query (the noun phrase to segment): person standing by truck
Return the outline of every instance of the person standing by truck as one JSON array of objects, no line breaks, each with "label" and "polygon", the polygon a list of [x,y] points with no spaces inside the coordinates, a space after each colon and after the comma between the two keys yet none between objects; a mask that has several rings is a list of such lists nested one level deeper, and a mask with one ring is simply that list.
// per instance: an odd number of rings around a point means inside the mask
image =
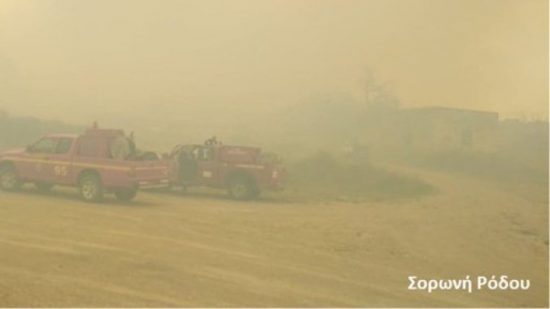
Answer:
[{"label": "person standing by truck", "polygon": [[198,167],[196,160],[191,152],[185,151],[181,151],[178,157],[178,160],[180,172],[182,179],[182,185],[186,186],[194,181],[197,173]]}]

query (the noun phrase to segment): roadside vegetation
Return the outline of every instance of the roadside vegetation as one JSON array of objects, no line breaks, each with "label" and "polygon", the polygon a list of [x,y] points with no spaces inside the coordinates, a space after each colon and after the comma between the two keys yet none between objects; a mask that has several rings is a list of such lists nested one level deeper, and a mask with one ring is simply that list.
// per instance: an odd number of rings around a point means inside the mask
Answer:
[{"label": "roadside vegetation", "polygon": [[435,188],[420,179],[393,173],[379,167],[374,166],[367,161],[359,161],[333,155],[326,152],[317,152],[312,155],[291,163],[287,166],[289,174],[287,187],[283,195],[289,199],[306,200],[336,200],[347,201],[386,200],[418,197],[435,192]]}]

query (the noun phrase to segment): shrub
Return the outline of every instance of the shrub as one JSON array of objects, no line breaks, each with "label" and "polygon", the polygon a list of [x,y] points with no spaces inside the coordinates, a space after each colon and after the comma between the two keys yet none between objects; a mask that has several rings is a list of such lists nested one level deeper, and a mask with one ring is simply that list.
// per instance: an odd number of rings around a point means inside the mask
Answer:
[{"label": "shrub", "polygon": [[432,192],[434,188],[420,180],[389,172],[382,168],[373,166],[368,162],[355,162],[344,159],[339,159],[326,152],[319,152],[291,164],[288,167],[289,176],[287,190],[287,194],[294,198],[321,199],[359,200],[380,199],[401,198],[419,196]]}]

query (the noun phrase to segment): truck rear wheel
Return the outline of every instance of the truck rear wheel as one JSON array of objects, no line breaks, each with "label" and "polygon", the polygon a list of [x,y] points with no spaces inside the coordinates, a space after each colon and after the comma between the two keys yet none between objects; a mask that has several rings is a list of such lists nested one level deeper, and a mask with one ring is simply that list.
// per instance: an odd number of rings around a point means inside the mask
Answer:
[{"label": "truck rear wheel", "polygon": [[240,200],[246,200],[256,197],[258,191],[256,187],[252,181],[246,177],[233,177],[229,182],[228,186],[229,194],[234,198]]},{"label": "truck rear wheel", "polygon": [[115,195],[118,200],[123,201],[129,201],[133,199],[134,199],[137,194],[138,189],[132,188],[134,189],[120,189],[115,191]]},{"label": "truck rear wheel", "polygon": [[103,188],[99,176],[92,174],[87,174],[82,177],[80,181],[80,194],[82,199],[87,202],[100,202],[103,198]]},{"label": "truck rear wheel", "polygon": [[22,183],[21,183],[14,167],[9,165],[5,165],[0,167],[0,187],[2,190],[9,191],[13,191],[17,190],[21,187]]}]

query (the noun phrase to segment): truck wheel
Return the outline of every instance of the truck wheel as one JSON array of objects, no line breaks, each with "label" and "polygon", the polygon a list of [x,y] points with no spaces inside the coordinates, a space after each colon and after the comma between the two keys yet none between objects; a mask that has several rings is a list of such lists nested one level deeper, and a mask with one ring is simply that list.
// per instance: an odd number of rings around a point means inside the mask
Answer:
[{"label": "truck wheel", "polygon": [[229,181],[229,193],[233,198],[241,200],[245,200],[253,198],[256,194],[257,191],[255,186],[252,181],[245,177],[235,177]]},{"label": "truck wheel", "polygon": [[16,171],[14,167],[7,165],[9,166],[6,166],[0,167],[0,187],[2,190],[9,191],[14,191],[18,190],[21,186],[22,184],[17,175]]},{"label": "truck wheel", "polygon": [[137,194],[137,189],[119,189],[121,190],[116,190],[115,193],[116,198],[121,201],[129,201],[133,199],[134,199]]},{"label": "truck wheel", "polygon": [[89,174],[82,177],[80,181],[80,194],[83,200],[87,202],[100,202],[103,198],[103,190],[100,179],[97,175]]},{"label": "truck wheel", "polygon": [[40,182],[33,183],[37,189],[42,192],[46,192],[50,191],[53,187],[54,185],[52,184]]}]

